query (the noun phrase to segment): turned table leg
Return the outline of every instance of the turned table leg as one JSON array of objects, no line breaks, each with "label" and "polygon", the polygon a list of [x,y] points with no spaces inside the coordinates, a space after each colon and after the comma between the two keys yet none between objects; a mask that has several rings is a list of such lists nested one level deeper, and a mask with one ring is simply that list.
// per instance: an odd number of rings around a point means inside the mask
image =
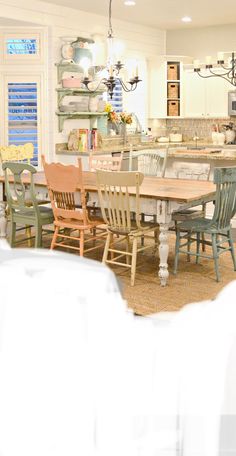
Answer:
[{"label": "turned table leg", "polygon": [[159,276],[161,284],[161,286],[166,286],[168,279],[169,275],[168,268],[168,261],[169,247],[168,240],[169,232],[168,234],[169,224],[165,223],[160,223],[159,246],[159,254],[160,258],[159,269]]}]

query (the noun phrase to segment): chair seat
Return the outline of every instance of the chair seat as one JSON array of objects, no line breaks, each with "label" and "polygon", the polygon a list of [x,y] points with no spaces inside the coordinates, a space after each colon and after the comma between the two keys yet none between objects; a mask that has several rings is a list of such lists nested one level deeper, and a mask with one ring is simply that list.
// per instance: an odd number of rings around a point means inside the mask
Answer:
[{"label": "chair seat", "polygon": [[205,214],[204,210],[197,210],[191,209],[187,209],[185,210],[181,210],[172,214],[172,220],[175,221],[182,221],[192,219],[200,218],[205,216]]},{"label": "chair seat", "polygon": [[[30,210],[23,209],[19,209],[19,210],[14,211],[13,216],[14,219],[18,218],[22,218],[35,220],[36,219],[36,215],[34,209]],[[53,214],[52,209],[47,207],[41,206],[38,207],[40,214],[40,215],[43,220],[47,219],[51,219],[51,222],[53,222],[54,218]]]},{"label": "chair seat", "polygon": [[[47,200],[37,200],[37,204],[39,205],[48,204],[51,202]],[[26,200],[25,201],[26,206],[30,207],[34,205],[33,204],[32,200],[28,199]]]},{"label": "chair seat", "polygon": [[196,218],[198,219],[191,220],[181,223],[177,226],[177,230],[184,231],[201,232],[210,233],[208,234],[214,233],[218,233],[218,234],[226,232],[230,229],[230,226],[227,227],[221,230],[213,221],[205,218]]},{"label": "chair seat", "polygon": [[152,231],[158,228],[159,226],[158,224],[154,223],[142,222],[141,227],[137,227],[137,225],[135,221],[131,221],[131,230],[124,230],[121,226],[118,230],[117,227],[113,229],[110,225],[108,228],[108,229],[111,233],[123,235],[132,236],[142,236],[145,232],[150,231]]},{"label": "chair seat", "polygon": [[89,221],[90,223],[86,225],[81,221],[74,219],[59,219],[61,220],[54,221],[54,225],[63,228],[75,229],[84,230],[89,230],[103,224],[104,226],[104,222],[103,219],[94,217],[92,218],[91,216],[91,219]]}]

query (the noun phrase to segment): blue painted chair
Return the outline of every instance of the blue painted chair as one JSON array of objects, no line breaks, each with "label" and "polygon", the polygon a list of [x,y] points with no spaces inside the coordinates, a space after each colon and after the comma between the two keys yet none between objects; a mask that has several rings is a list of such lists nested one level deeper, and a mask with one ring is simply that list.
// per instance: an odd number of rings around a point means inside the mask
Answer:
[{"label": "blue painted chair", "polygon": [[[234,249],[230,222],[236,212],[236,167],[231,168],[216,168],[214,171],[214,182],[216,185],[216,195],[214,215],[212,219],[208,219],[204,217],[186,221],[177,225],[176,245],[175,256],[174,273],[177,273],[179,254],[183,253],[196,256],[196,263],[198,263],[200,257],[214,259],[216,279],[219,283],[220,277],[218,263],[218,259],[221,254],[226,251],[230,251],[232,258],[234,269],[236,272],[236,261]],[[212,240],[205,240],[204,244],[212,246],[212,255],[200,253],[201,235],[205,233]],[[196,242],[196,252],[190,252],[189,245]],[[227,242],[228,246],[223,245]]]}]

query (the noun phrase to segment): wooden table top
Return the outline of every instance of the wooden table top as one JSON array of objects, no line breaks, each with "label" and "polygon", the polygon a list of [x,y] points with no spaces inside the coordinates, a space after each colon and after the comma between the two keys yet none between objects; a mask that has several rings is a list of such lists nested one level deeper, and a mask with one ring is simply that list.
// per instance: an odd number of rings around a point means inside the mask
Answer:
[{"label": "wooden table top", "polygon": [[[140,187],[140,196],[161,200],[168,200],[186,203],[203,198],[209,197],[209,199],[214,197],[216,187],[212,182],[206,181],[192,180],[172,178],[162,178],[145,176],[142,184]],[[96,182],[96,174],[93,172],[83,172],[84,187],[88,191],[97,191]],[[39,186],[46,187],[46,182],[44,172],[39,172],[34,175],[34,183]],[[29,183],[29,178],[26,174],[23,179],[24,183]],[[0,176],[0,182],[4,182],[4,176]]]}]

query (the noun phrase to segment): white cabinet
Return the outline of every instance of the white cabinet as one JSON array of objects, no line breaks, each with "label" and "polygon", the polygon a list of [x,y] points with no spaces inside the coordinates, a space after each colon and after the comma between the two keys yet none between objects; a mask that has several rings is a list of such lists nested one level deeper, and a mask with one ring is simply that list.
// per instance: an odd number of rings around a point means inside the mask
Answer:
[{"label": "white cabinet", "polygon": [[223,117],[228,116],[228,91],[230,90],[229,83],[222,78],[218,77],[214,77],[205,79],[200,77],[192,70],[184,70],[184,117]]},{"label": "white cabinet", "polygon": [[184,117],[202,117],[205,112],[205,80],[202,79],[192,71],[184,71],[184,78],[183,82],[184,94]]},{"label": "white cabinet", "polygon": [[148,95],[149,105],[149,119],[156,118],[165,118],[167,114],[167,106],[166,97],[167,99],[166,90],[166,61],[162,57],[156,58],[148,62],[148,91],[149,97]]}]

